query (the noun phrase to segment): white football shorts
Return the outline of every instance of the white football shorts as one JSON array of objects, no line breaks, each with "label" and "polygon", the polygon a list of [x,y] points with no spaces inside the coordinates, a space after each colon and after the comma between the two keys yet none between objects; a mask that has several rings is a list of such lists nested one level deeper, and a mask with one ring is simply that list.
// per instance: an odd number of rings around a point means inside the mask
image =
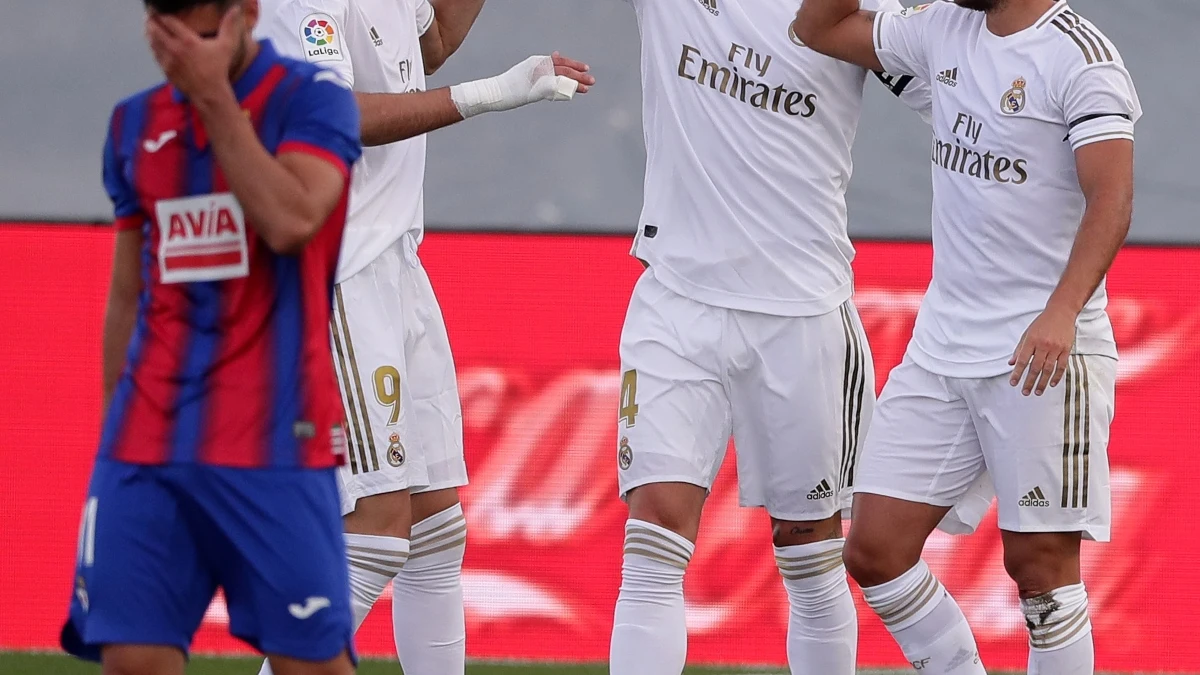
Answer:
[{"label": "white football shorts", "polygon": [[710,489],[720,468],[731,436],[735,439],[740,505],[765,508],[773,518],[792,521],[823,520],[848,507],[853,485],[860,432],[870,424],[875,398],[873,362],[857,312],[850,301],[828,314],[809,317],[785,317],[721,308],[697,302],[668,290],[647,269],[634,289],[621,337],[622,384],[618,420],[618,475],[621,495],[648,483],[684,482]]},{"label": "white football shorts", "polygon": [[998,526],[1012,532],[1081,532],[1088,540],[1110,540],[1111,502],[1107,447],[1114,410],[1117,361],[1098,355],[1071,355],[1067,372],[1057,387],[1048,388],[1042,396],[1023,396],[1019,388],[1009,385],[1009,375],[975,379],[945,377],[927,371],[907,357],[891,373],[880,396],[874,420],[865,440],[856,491],[951,508],[939,528],[960,535],[974,531],[996,497],[998,504]]},{"label": "white football shorts", "polygon": [[453,360],[444,321],[427,274],[415,255],[406,255],[403,237],[357,274],[336,286],[330,339],[347,419],[348,459],[339,472],[343,514],[352,512],[358,499],[372,495],[408,489],[415,493],[467,485],[463,448],[462,414]]}]

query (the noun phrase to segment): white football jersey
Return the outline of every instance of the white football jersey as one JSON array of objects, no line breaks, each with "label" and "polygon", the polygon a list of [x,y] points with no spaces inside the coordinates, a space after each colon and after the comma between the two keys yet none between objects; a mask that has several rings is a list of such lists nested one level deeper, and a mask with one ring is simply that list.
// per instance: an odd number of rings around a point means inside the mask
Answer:
[{"label": "white football jersey", "polygon": [[[356,91],[374,93],[403,93],[425,89],[424,65],[419,40],[433,19],[425,0],[261,0],[261,17],[255,35],[270,39],[281,54],[319,64],[336,72]],[[356,274],[401,237],[408,234],[413,254],[423,235],[423,192],[426,146],[424,135],[396,143],[366,148],[353,170],[348,219],[337,275],[338,283]]]},{"label": "white football jersey", "polygon": [[[853,247],[848,235],[845,195],[852,171],[851,150],[860,116],[866,70],[820,55],[802,44],[791,29],[797,4],[775,0],[633,0],[642,40],[643,119],[647,157],[643,209],[632,254],[650,264],[658,281],[675,292],[705,304],[783,316],[815,316],[834,310],[851,296]],[[910,77],[879,76],[914,109],[928,111],[929,86]],[[902,8],[897,0],[862,0],[865,9]]]},{"label": "white football jersey", "polygon": [[[1133,84],[1114,45],[1097,29],[1060,1],[1028,29],[1001,39],[986,29],[985,14],[942,1],[876,17],[874,35],[877,54],[887,70],[926,79],[933,86],[933,278],[918,314],[909,351],[914,361],[936,374],[960,377],[989,377],[1004,373],[1023,333],[1042,310],[1064,272],[1086,205],[1078,180],[1074,150],[1091,143],[1115,139],[1133,139],[1134,123],[1142,112]],[[1117,356],[1112,328],[1106,312],[1107,298],[1103,282],[1078,317],[1075,353]]]}]

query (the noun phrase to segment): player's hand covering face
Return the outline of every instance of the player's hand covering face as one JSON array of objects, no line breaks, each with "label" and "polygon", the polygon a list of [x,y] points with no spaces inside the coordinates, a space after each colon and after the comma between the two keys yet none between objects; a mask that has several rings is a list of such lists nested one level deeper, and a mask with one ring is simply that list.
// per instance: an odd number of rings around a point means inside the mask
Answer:
[{"label": "player's hand covering face", "polygon": [[246,55],[245,45],[246,33],[242,5],[238,3],[229,8],[222,17],[216,35],[209,37],[202,36],[176,16],[152,13],[147,16],[145,25],[147,38],[153,55],[168,81],[189,98],[196,98],[215,90],[228,87],[232,75],[239,70]]}]

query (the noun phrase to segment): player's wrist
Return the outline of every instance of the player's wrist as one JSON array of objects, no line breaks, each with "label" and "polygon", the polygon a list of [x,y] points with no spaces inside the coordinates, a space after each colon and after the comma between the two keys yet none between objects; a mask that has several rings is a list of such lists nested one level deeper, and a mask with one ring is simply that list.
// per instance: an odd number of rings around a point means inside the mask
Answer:
[{"label": "player's wrist", "polygon": [[546,56],[533,56],[500,75],[490,78],[455,85],[450,88],[451,99],[464,119],[488,112],[497,112],[510,110],[542,100],[559,101],[571,100],[579,84],[570,78],[556,75],[553,58]]},{"label": "player's wrist", "polygon": [[241,110],[231,84],[227,81],[212,84],[196,91],[189,95],[188,99],[202,116],[231,110]]}]

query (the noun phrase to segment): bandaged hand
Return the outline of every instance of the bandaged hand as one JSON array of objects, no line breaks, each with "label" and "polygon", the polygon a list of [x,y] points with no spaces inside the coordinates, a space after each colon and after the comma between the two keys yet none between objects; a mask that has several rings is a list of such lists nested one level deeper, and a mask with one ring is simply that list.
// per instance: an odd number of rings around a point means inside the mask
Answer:
[{"label": "bandaged hand", "polygon": [[488,112],[506,111],[540,101],[570,101],[576,93],[586,93],[595,80],[591,75],[587,74],[588,65],[553,54],[553,56],[532,56],[499,76],[455,85],[450,88],[451,99],[464,119]]}]

